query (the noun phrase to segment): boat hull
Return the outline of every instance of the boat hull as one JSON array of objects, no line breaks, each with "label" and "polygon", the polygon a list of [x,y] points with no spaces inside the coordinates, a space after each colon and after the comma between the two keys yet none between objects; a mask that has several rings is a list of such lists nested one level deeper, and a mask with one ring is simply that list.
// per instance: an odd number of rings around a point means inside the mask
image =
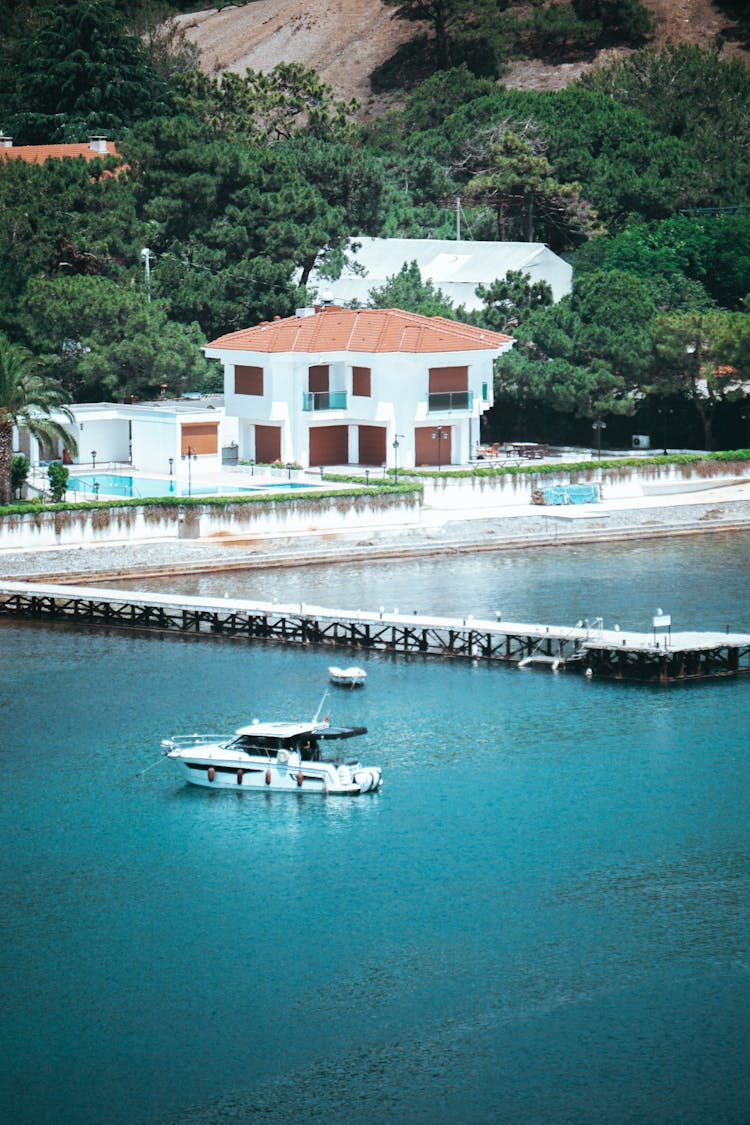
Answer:
[{"label": "boat hull", "polygon": [[344,669],[333,667],[328,668],[330,682],[338,686],[352,688],[364,686],[368,674],[362,669],[357,667],[352,667]]},{"label": "boat hull", "polygon": [[365,767],[358,764],[342,767],[327,763],[268,763],[223,761],[213,758],[187,757],[183,754],[170,753],[182,778],[191,784],[211,789],[315,794],[333,796],[356,796],[379,789],[382,783],[381,770],[376,767]]}]

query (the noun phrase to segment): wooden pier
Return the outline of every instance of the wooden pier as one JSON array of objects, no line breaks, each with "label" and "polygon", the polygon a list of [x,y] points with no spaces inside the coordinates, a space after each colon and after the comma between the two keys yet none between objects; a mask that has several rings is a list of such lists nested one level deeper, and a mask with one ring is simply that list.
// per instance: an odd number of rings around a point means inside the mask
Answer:
[{"label": "wooden pier", "polygon": [[173,633],[192,636],[334,647],[352,650],[411,654],[584,672],[587,676],[665,684],[750,673],[750,634],[683,632],[659,635],[583,625],[574,627],[398,613],[336,610],[304,604],[279,604],[88,587],[21,582],[0,582],[0,617],[56,620],[87,625]]}]

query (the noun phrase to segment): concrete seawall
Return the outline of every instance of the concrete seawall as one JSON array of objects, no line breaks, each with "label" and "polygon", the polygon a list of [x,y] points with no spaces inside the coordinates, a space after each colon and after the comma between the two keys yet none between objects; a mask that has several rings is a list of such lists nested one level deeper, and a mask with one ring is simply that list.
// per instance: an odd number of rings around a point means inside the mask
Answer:
[{"label": "concrete seawall", "polygon": [[0,551],[0,571],[7,578],[44,578],[63,581],[96,581],[128,577],[336,563],[393,558],[562,547],[568,545],[742,531],[750,530],[750,485],[746,485],[747,495],[741,496],[740,490],[722,491],[721,498],[703,493],[701,503],[662,499],[642,500],[638,506],[600,504],[586,510],[531,507],[515,512],[503,511],[480,518],[461,518],[466,513],[433,513],[429,523],[424,512],[422,521],[391,528],[358,526],[320,533],[315,531],[253,539],[244,535],[187,540],[166,539],[114,544],[77,544],[62,548]]}]

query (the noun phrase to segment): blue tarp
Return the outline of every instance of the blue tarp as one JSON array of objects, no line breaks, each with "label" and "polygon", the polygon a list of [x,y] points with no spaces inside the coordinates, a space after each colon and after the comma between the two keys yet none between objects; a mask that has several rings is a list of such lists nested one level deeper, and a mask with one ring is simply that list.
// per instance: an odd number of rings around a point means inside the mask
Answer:
[{"label": "blue tarp", "polygon": [[571,484],[569,485],[561,485],[547,486],[542,489],[545,504],[550,505],[581,504],[599,502],[599,486],[595,484]]}]

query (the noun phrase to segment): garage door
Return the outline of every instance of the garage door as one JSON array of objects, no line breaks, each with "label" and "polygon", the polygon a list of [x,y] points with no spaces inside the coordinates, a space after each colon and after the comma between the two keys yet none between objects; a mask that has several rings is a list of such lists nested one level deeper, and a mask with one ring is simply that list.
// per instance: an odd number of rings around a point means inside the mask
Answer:
[{"label": "garage door", "polygon": [[415,429],[415,461],[417,466],[446,466],[451,464],[451,427],[441,426],[443,427],[423,427]]},{"label": "garage door", "polygon": [[348,425],[313,427],[309,432],[309,465],[314,466],[337,465],[345,465],[349,463],[348,446]]},{"label": "garage door", "polygon": [[255,425],[255,461],[263,464],[270,464],[281,459],[281,427]]},{"label": "garage door", "polygon": [[359,425],[359,464],[366,466],[383,466],[386,462],[386,429],[383,427]]}]

